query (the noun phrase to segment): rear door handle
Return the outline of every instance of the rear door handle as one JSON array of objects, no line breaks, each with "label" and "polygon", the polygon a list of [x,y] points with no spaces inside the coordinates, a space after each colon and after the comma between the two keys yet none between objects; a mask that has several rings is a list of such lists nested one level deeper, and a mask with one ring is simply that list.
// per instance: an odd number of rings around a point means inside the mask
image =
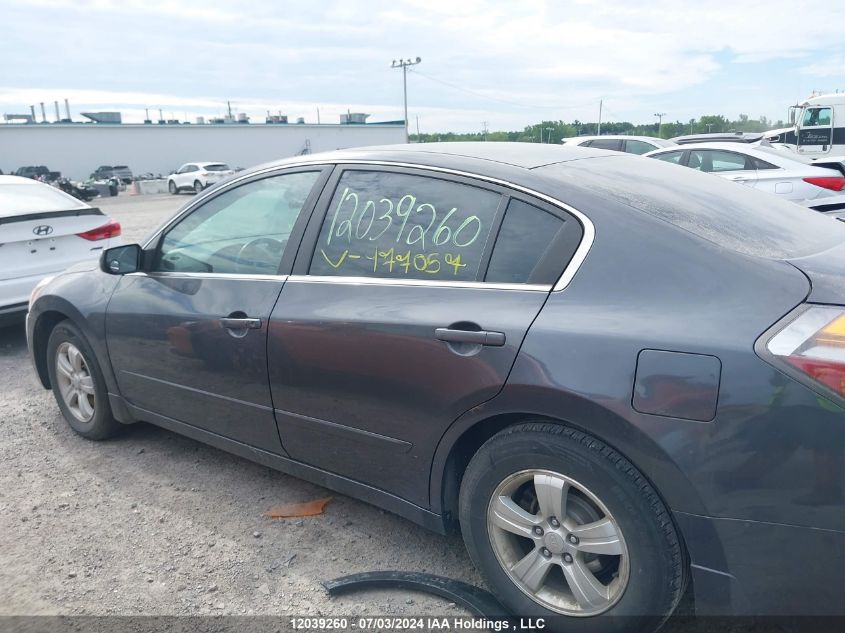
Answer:
[{"label": "rear door handle", "polygon": [[494,346],[505,346],[506,338],[503,332],[466,330],[447,328],[435,328],[435,337],[442,341],[452,343],[470,343],[479,345]]},{"label": "rear door handle", "polygon": [[219,319],[224,328],[231,329],[260,329],[261,325],[261,319],[255,318],[240,318],[227,317]]}]

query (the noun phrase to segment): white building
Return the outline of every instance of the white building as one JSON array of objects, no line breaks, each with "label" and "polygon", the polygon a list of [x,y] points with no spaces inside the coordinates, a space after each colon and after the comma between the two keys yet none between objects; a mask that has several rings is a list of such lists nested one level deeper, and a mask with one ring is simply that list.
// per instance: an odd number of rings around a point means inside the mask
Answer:
[{"label": "white building", "polygon": [[290,156],[345,148],[405,142],[405,130],[402,122],[363,124],[97,124],[0,124],[0,168],[7,174],[24,165],[44,165],[72,179],[86,179],[99,165],[128,165],[135,175],[147,172],[166,175],[184,163],[194,161],[222,161],[233,167],[246,167]]}]

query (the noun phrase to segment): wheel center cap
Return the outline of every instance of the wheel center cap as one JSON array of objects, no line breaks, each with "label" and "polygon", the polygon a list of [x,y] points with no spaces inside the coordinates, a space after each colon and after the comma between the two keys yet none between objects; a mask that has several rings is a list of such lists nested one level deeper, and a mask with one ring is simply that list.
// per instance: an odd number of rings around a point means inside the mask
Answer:
[{"label": "wheel center cap", "polygon": [[555,532],[547,532],[544,536],[543,541],[546,548],[553,554],[560,554],[564,551],[565,545],[564,538],[559,534]]}]

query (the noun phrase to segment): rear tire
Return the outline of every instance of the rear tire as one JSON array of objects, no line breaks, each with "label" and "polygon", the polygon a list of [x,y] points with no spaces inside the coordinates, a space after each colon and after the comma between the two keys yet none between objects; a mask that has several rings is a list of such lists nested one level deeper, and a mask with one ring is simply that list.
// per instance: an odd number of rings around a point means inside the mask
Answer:
[{"label": "rear tire", "polygon": [[168,188],[171,195],[175,195],[178,193],[178,189],[173,180],[168,181]]},{"label": "rear tire", "polygon": [[81,331],[72,322],[65,320],[56,325],[50,335],[47,345],[47,364],[51,386],[58,405],[66,421],[76,433],[90,440],[102,440],[114,436],[122,426],[113,417],[108,398],[107,387],[93,351]]},{"label": "rear tire", "polygon": [[472,458],[462,480],[459,502],[459,515],[464,540],[471,557],[500,601],[516,616],[542,616],[551,630],[628,632],[656,630],[677,606],[686,584],[686,556],[668,511],[648,481],[623,457],[598,440],[573,429],[548,423],[527,423],[505,429],[485,443]]}]

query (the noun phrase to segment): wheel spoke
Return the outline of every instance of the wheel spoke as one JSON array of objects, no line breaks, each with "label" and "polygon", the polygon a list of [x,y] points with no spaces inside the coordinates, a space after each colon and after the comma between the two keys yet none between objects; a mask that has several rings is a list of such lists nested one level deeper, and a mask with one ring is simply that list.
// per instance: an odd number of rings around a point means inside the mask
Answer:
[{"label": "wheel spoke", "polygon": [[608,588],[599,581],[581,560],[577,556],[571,564],[562,564],[561,567],[570,589],[579,605],[586,609],[598,607],[608,602],[609,598]]},{"label": "wheel spoke", "polygon": [[79,408],[81,413],[87,418],[93,415],[94,411],[93,407],[90,402],[86,395],[77,395],[78,403]]},{"label": "wheel spoke", "polygon": [[80,379],[79,386],[82,391],[87,394],[94,395],[94,385],[92,376],[87,376]]},{"label": "wheel spoke", "polygon": [[73,369],[72,365],[70,361],[66,355],[61,353],[57,355],[57,360],[56,367],[59,372],[60,373],[67,378],[70,379]]},{"label": "wheel spoke", "polygon": [[537,517],[529,513],[516,504],[510,497],[504,496],[499,496],[494,503],[492,509],[492,521],[497,527],[519,536],[532,537],[533,533],[532,531],[534,526],[537,522]]},{"label": "wheel spoke", "polygon": [[59,388],[64,399],[66,403],[70,406],[75,392],[70,382],[62,384],[60,380],[59,384]]},{"label": "wheel spoke", "polygon": [[562,521],[566,516],[566,500],[570,486],[563,479],[545,474],[536,474],[534,477],[534,485],[540,510],[544,518],[555,517]]},{"label": "wheel spoke", "polygon": [[578,526],[570,530],[571,534],[575,535],[579,540],[576,548],[581,551],[597,554],[616,555],[622,555],[623,551],[616,527],[609,519],[605,518],[594,522]]},{"label": "wheel spoke", "polygon": [[524,583],[531,592],[535,593],[541,589],[551,568],[551,562],[542,555],[539,549],[534,549],[519,561],[511,568],[511,572]]},{"label": "wheel spoke", "polygon": [[68,357],[72,366],[74,370],[79,371],[82,369],[82,356],[78,349],[72,346],[68,347]]}]

